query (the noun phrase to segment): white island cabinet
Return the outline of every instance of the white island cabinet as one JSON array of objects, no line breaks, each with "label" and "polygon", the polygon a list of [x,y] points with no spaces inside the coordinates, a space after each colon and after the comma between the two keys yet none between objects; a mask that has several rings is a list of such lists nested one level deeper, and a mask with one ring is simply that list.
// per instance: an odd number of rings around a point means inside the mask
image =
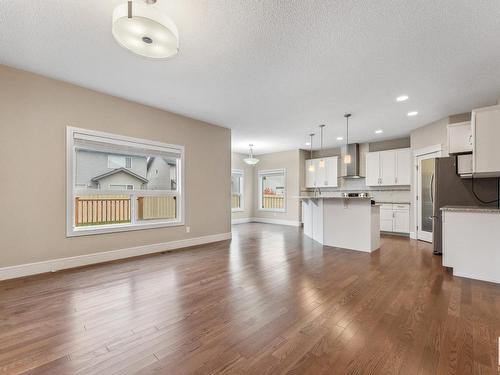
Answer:
[{"label": "white island cabinet", "polygon": [[490,207],[444,206],[442,210],[443,237],[442,241],[443,255],[442,261],[444,266],[453,268],[453,275],[497,283],[500,283],[500,209]]},{"label": "white island cabinet", "polygon": [[371,252],[379,248],[380,240],[380,213],[379,206],[375,206],[371,204],[371,199],[367,198],[345,198],[338,196],[319,196],[315,197],[305,196],[299,197],[302,201],[304,232],[305,235],[324,245],[366,252]]}]

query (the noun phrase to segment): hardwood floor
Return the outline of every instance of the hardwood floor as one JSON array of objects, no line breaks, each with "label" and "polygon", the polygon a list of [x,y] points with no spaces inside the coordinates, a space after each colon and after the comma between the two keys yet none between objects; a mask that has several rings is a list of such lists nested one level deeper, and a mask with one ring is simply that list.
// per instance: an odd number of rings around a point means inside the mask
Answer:
[{"label": "hardwood floor", "polygon": [[67,374],[210,374],[214,373],[235,374],[393,374],[498,374],[498,338],[500,334],[500,285],[453,277],[441,267],[441,257],[432,256],[430,245],[398,237],[383,237],[380,251],[368,254],[321,246],[304,237],[298,228],[261,224],[243,224],[234,227],[234,240],[189,249],[22,279],[0,282],[0,368],[4,373]]}]

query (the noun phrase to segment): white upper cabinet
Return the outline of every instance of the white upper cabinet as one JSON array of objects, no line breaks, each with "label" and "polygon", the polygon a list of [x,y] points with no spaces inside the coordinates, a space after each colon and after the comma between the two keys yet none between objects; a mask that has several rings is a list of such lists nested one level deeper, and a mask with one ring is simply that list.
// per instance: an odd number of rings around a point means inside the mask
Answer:
[{"label": "white upper cabinet", "polygon": [[317,187],[338,187],[338,157],[325,157],[327,158],[315,159],[310,159],[305,162],[306,187],[310,188]]},{"label": "white upper cabinet", "polygon": [[305,161],[305,165],[306,187],[315,187],[316,182],[315,179],[315,170],[311,168],[315,168],[314,163],[314,159],[310,159]]},{"label": "white upper cabinet", "polygon": [[366,178],[365,182],[367,186],[375,186],[380,185],[380,158],[378,152],[372,152],[366,154]]},{"label": "white upper cabinet", "polygon": [[325,158],[325,172],[326,170],[325,177],[324,186],[333,187],[337,187],[338,185],[338,157],[328,157],[330,158]]},{"label": "white upper cabinet", "polygon": [[392,185],[396,185],[396,153],[392,150],[388,151],[380,151],[380,175],[381,181],[380,185],[385,185],[383,186]]},{"label": "white upper cabinet", "polygon": [[396,181],[395,181],[397,185],[411,185],[411,149],[401,149],[396,151]]},{"label": "white upper cabinet", "polygon": [[500,177],[500,149],[499,145],[500,133],[500,105],[477,109],[472,112],[472,128],[473,168],[473,175],[476,177]]},{"label": "white upper cabinet", "polygon": [[398,149],[394,150],[390,150],[377,152],[370,152],[366,154],[366,186],[386,186],[407,185],[411,185],[411,153],[410,149]]},{"label": "white upper cabinet", "polygon": [[459,154],[468,153],[472,152],[472,131],[471,122],[463,122],[461,123],[451,124],[447,126],[448,144],[448,150],[449,154]]}]

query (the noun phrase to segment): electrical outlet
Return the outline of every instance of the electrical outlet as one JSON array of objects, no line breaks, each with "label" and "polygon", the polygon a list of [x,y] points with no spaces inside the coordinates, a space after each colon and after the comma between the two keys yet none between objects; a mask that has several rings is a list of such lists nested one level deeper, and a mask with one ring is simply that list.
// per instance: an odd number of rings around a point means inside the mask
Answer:
[{"label": "electrical outlet", "polygon": [[190,233],[190,226],[186,226],[186,233]]}]

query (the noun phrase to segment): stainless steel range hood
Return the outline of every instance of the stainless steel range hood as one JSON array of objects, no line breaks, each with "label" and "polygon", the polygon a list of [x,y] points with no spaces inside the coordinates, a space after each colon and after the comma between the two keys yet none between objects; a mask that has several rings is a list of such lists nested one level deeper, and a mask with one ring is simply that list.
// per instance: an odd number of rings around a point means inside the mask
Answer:
[{"label": "stainless steel range hood", "polygon": [[[342,157],[340,162],[345,165],[341,167],[342,175],[341,177],[354,179],[359,178],[363,178],[365,177],[360,175],[360,152],[359,148],[360,148],[358,143],[352,143],[354,144],[349,144],[342,147],[341,152]],[[344,164],[345,155],[350,155],[352,161],[348,164]]]}]

